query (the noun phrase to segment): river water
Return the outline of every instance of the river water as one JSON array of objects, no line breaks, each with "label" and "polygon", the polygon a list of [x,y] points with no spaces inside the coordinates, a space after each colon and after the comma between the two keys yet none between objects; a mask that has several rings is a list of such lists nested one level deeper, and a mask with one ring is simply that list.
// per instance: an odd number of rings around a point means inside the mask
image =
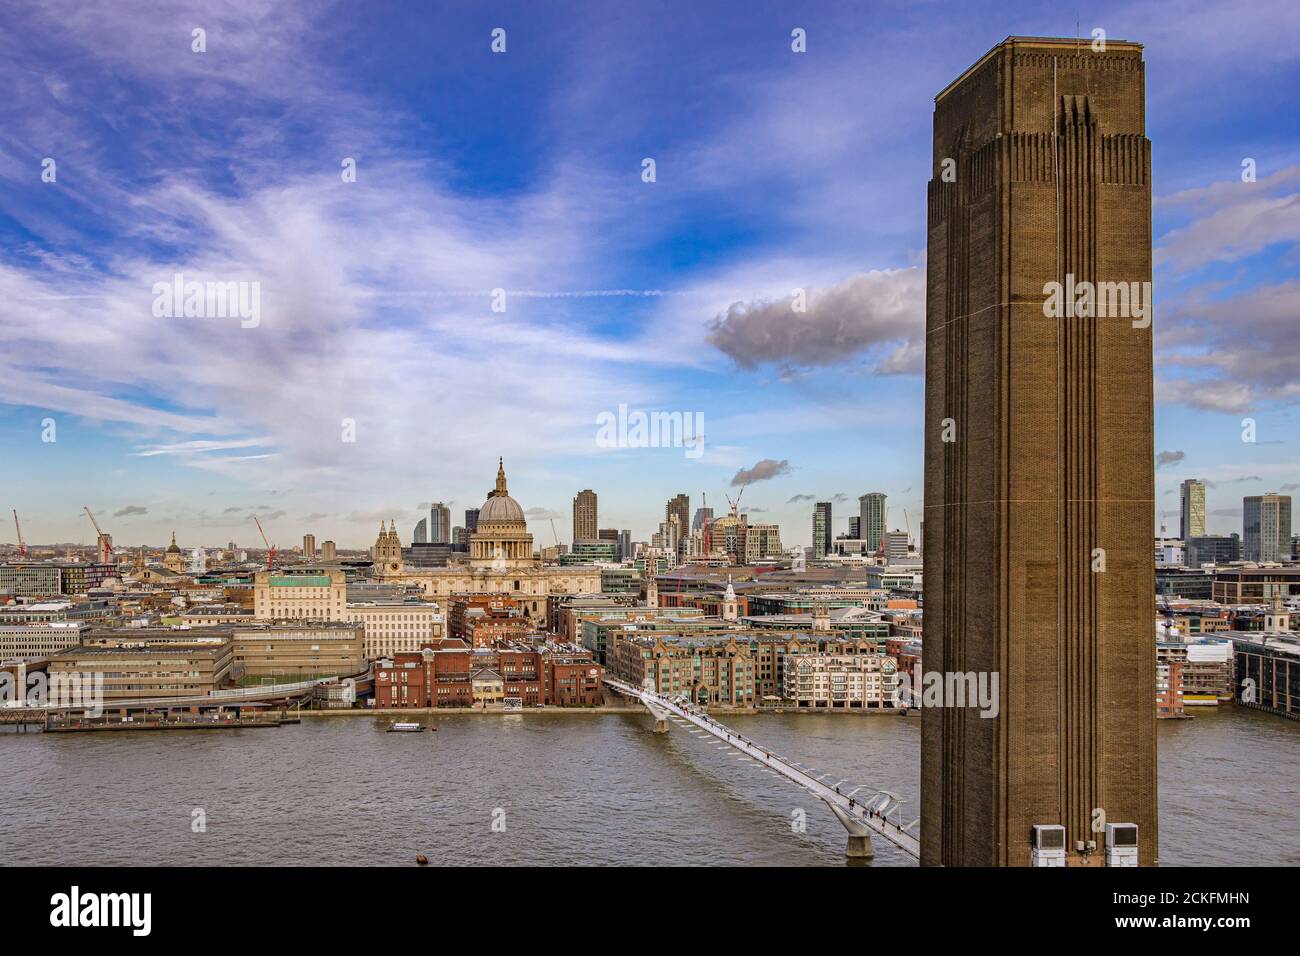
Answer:
[{"label": "river water", "polygon": [[[525,715],[440,715],[420,718],[438,732],[389,734],[387,718],[313,717],[296,726],[223,732],[150,732],[55,734],[0,732],[0,859],[12,865],[163,864],[410,865],[421,852],[434,864],[844,865],[845,832],[825,807],[792,784],[730,754],[711,736],[694,736],[678,724],[666,735],[652,734],[647,715],[534,713]],[[1225,706],[1191,720],[1159,722],[1161,856],[1163,864],[1300,864],[1300,724],[1263,713]],[[918,815],[920,719],[870,716],[766,715],[723,719],[750,739],[833,778],[845,792],[862,783],[902,797],[905,823]],[[910,858],[878,838],[874,866],[914,865]]]}]

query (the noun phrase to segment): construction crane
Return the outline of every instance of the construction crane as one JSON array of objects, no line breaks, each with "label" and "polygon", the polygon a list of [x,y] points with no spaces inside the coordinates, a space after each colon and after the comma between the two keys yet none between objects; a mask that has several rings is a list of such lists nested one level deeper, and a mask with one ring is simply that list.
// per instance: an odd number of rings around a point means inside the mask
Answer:
[{"label": "construction crane", "polygon": [[558,539],[558,534],[554,522],[554,517],[549,518],[550,524],[552,528],[554,541],[555,545],[558,549],[560,543]]},{"label": "construction crane", "polygon": [[[874,557],[878,559],[883,558],[885,554],[885,536],[888,530],[888,505],[882,511],[880,539]],[[862,528],[859,532],[862,533]]]},{"label": "construction crane", "polygon": [[703,552],[706,559],[710,556],[711,552],[710,529],[711,522],[707,505],[707,495],[705,491],[701,493],[702,504],[701,508],[702,512],[703,534]]},{"label": "construction crane", "polygon": [[724,494],[728,501],[730,506],[730,512],[733,517],[738,517],[738,508],[745,489],[748,486],[742,486],[740,491],[734,500],[728,495]]},{"label": "construction crane", "polygon": [[90,519],[97,534],[97,542],[100,558],[100,563],[105,564],[112,564],[112,552],[111,537],[101,530],[93,514],[90,510],[88,506],[84,506],[84,510]]},{"label": "construction crane", "polygon": [[273,564],[276,552],[276,548],[268,540],[257,516],[254,514],[254,521],[267,549],[267,571],[273,570]]},{"label": "construction crane", "polygon": [[16,529],[18,546],[18,553],[21,558],[27,556],[27,551],[21,530],[18,517],[15,508],[13,514]]}]

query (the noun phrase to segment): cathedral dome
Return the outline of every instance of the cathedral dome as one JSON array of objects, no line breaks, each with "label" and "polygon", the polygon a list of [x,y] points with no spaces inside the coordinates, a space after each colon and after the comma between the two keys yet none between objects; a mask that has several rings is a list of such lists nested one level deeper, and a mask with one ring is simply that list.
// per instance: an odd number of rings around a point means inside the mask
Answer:
[{"label": "cathedral dome", "polygon": [[503,462],[499,462],[499,467],[496,485],[479,511],[478,520],[479,524],[494,523],[509,523],[525,526],[525,518],[523,510],[516,500],[508,494]]},{"label": "cathedral dome", "polygon": [[479,510],[478,520],[480,524],[490,522],[498,522],[525,523],[525,518],[521,507],[510,495],[493,493]]},{"label": "cathedral dome", "polygon": [[[476,532],[470,536],[471,565],[503,571],[535,567],[532,536],[527,530],[523,509],[508,493],[503,463],[500,461],[495,487],[479,510]],[[519,588],[519,582],[515,580],[515,587]]]}]

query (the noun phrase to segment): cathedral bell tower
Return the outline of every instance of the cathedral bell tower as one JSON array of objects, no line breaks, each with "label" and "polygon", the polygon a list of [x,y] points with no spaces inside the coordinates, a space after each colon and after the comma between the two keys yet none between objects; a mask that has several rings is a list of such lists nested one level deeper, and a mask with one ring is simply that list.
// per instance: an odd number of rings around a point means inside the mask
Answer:
[{"label": "cathedral bell tower", "polygon": [[386,575],[395,575],[401,572],[403,566],[402,547],[395,528],[395,524],[391,519],[389,527],[386,531],[381,520],[378,537],[373,550],[373,563],[377,576],[381,578]]}]

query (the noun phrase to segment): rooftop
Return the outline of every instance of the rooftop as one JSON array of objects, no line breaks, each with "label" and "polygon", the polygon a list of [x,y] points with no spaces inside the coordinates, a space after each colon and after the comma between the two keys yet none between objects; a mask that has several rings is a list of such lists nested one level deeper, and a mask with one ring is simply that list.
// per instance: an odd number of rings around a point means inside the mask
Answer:
[{"label": "rooftop", "polygon": [[[935,96],[936,104],[948,93],[977,71],[984,63],[1004,49],[1011,48],[1037,49],[1052,52],[1078,51],[1085,49],[1091,52],[1092,38],[1033,37],[1025,36],[1010,36],[994,46]],[[1143,48],[1141,43],[1107,37],[1105,41],[1107,54],[1113,50],[1131,50],[1140,52]]]}]

